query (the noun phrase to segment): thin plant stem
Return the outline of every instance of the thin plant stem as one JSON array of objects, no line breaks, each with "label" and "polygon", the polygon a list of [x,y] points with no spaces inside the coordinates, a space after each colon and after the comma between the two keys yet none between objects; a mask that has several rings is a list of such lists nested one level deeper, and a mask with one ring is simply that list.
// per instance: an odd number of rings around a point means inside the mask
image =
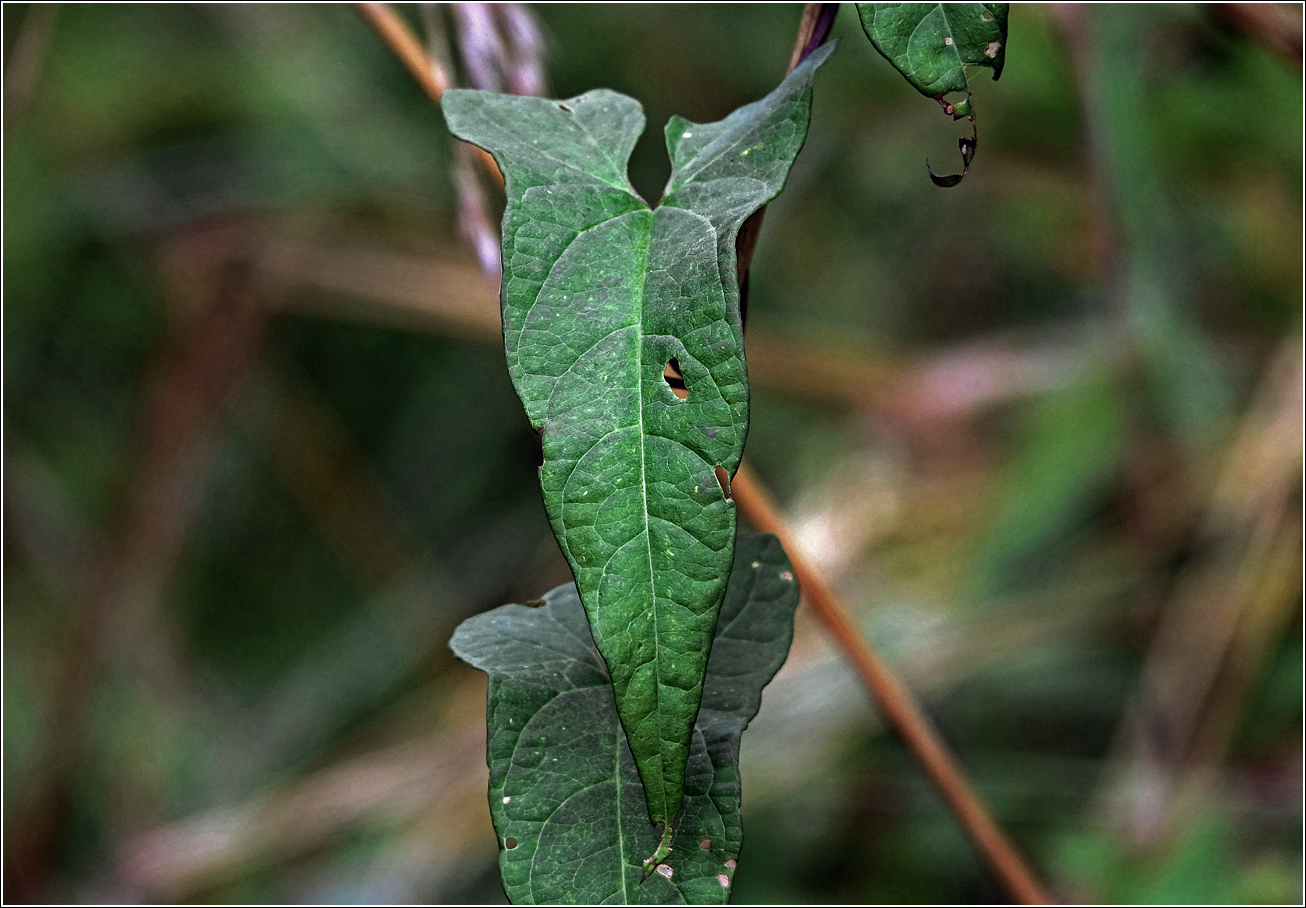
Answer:
[{"label": "thin plant stem", "polygon": [[355,4],[356,9],[372,26],[435,104],[439,104],[443,92],[452,85],[448,74],[441,65],[429,57],[413,32],[397,13],[392,10],[388,4],[377,2],[361,2]]},{"label": "thin plant stem", "polygon": [[[354,4],[359,13],[374,29],[423,89],[437,107],[445,90],[453,86],[448,73],[427,55],[420,41],[409,26],[385,3],[364,2]],[[498,186],[503,187],[503,178],[491,155],[478,147],[471,146],[473,156],[485,171]]]},{"label": "thin plant stem", "polygon": [[766,490],[746,465],[741,465],[731,484],[732,495],[741,512],[756,529],[777,536],[790,560],[804,600],[856,670],[887,720],[909,749],[996,877],[1015,901],[1021,904],[1051,904],[1052,900],[993,818],[925,714],[905,686],[863,638],[836,591],[804,556]]},{"label": "thin plant stem", "polygon": [[[836,3],[810,3],[805,5],[786,73],[790,73],[808,56],[827,40],[831,32],[840,4]],[[736,238],[737,275],[740,288],[740,302],[741,320],[746,322],[749,292],[748,277],[749,269],[766,211],[765,204],[747,218],[741,226]]]}]

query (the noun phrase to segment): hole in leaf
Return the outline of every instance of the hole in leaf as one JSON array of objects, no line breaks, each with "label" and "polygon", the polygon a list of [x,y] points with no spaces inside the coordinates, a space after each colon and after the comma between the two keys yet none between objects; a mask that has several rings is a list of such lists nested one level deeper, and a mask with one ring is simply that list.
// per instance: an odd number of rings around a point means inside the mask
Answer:
[{"label": "hole in leaf", "polygon": [[541,427],[535,430],[533,438],[529,442],[531,450],[534,455],[537,466],[543,466],[545,459],[542,443],[544,429]]},{"label": "hole in leaf", "polygon": [[725,500],[732,500],[730,480],[729,474],[721,465],[715,466],[715,474]]},{"label": "hole in leaf", "polygon": [[548,603],[543,599],[534,599],[522,603],[523,606],[529,608],[539,608],[544,606]]},{"label": "hole in leaf", "polygon": [[980,18],[984,21],[988,22],[994,20],[994,16],[991,12],[987,10],[983,10],[980,15]]},{"label": "hole in leaf", "polygon": [[517,847],[518,843],[516,839],[512,837],[508,837],[505,841],[505,848],[509,850],[515,849]]},{"label": "hole in leaf", "polygon": [[677,358],[673,356],[666,365],[663,375],[664,379],[671,388],[676,397],[683,400],[691,396],[687,388],[681,368]]},{"label": "hole in leaf", "polygon": [[955,91],[934,96],[935,100],[943,108],[944,112],[955,119],[965,116],[968,112],[964,102],[967,102],[970,96],[967,91]]}]

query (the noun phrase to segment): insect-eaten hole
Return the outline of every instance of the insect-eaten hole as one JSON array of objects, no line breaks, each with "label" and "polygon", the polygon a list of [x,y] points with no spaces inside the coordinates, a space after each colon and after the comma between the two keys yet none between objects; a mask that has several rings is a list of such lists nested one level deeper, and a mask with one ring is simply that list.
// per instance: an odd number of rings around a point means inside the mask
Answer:
[{"label": "insect-eaten hole", "polygon": [[511,850],[515,849],[518,845],[518,841],[512,837],[508,837],[505,841],[505,849]]},{"label": "insect-eaten hole", "polygon": [[667,363],[663,375],[664,379],[678,399],[687,399],[690,395],[685,383],[684,376],[677,358],[672,356]]},{"label": "insect-eaten hole", "polygon": [[730,479],[728,472],[722,466],[717,465],[714,472],[721,489],[724,499],[728,501],[732,499]]},{"label": "insect-eaten hole", "polygon": [[545,461],[545,457],[543,449],[543,438],[544,430],[542,426],[533,430],[527,442],[528,447],[537,467],[543,465]]}]

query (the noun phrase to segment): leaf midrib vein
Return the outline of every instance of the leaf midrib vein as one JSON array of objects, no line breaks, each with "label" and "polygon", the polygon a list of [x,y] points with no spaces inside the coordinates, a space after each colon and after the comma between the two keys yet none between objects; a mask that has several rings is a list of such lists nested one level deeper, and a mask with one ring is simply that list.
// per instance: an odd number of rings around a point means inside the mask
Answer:
[{"label": "leaf midrib vein", "polygon": [[[635,358],[636,368],[635,372],[637,387],[640,391],[638,429],[640,441],[640,485],[644,526],[644,536],[649,572],[649,585],[652,598],[654,655],[654,709],[658,719],[657,724],[659,745],[660,787],[662,791],[661,811],[666,809],[665,786],[665,766],[663,761],[662,746],[665,740],[660,702],[661,677],[657,587],[651,547],[651,532],[648,499],[646,457],[646,442],[644,426],[643,375],[644,320],[648,270],[648,256],[656,226],[656,214],[648,217],[648,231],[641,251],[640,268],[641,281],[638,297],[638,334]],[[666,817],[665,822],[670,823],[670,818]]]}]

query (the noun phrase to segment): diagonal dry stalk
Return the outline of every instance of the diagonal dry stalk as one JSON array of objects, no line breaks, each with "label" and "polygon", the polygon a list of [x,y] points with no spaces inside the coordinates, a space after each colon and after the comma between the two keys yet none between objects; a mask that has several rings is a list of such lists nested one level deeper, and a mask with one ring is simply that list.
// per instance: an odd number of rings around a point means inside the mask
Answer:
[{"label": "diagonal dry stalk", "polygon": [[[992,872],[1014,901],[1024,904],[1049,904],[1053,901],[998,825],[913,697],[859,633],[854,622],[831,585],[803,557],[766,491],[742,465],[732,483],[733,497],[745,517],[757,528],[779,537],[794,566],[804,599],[858,672],[874,700],[920,765]],[[360,11],[436,102],[449,84],[447,77],[432,77],[430,65],[416,36],[385,3],[359,3]],[[790,71],[828,38],[839,4],[806,4],[789,64]],[[743,224],[737,242],[739,278],[746,299],[747,273],[761,225],[764,207]],[[502,178],[490,155],[482,153],[479,162],[501,186]]]},{"label": "diagonal dry stalk", "polygon": [[[407,24],[393,10],[388,4],[375,2],[359,2],[354,6],[377,32],[423,89],[437,107],[443,92],[452,85],[450,76],[439,63],[429,58],[422,45]],[[503,185],[502,178],[492,157],[481,148],[469,146],[473,155],[484,170],[499,186]]]},{"label": "diagonal dry stalk", "polygon": [[791,563],[805,602],[858,673],[874,700],[958,821],[978,852],[1013,900],[1022,904],[1049,904],[1053,902],[994,819],[934,727],[906,687],[859,632],[854,621],[835,589],[805,557],[767,492],[745,464],[740,467],[730,487],[737,506],[755,528],[778,537]]}]

